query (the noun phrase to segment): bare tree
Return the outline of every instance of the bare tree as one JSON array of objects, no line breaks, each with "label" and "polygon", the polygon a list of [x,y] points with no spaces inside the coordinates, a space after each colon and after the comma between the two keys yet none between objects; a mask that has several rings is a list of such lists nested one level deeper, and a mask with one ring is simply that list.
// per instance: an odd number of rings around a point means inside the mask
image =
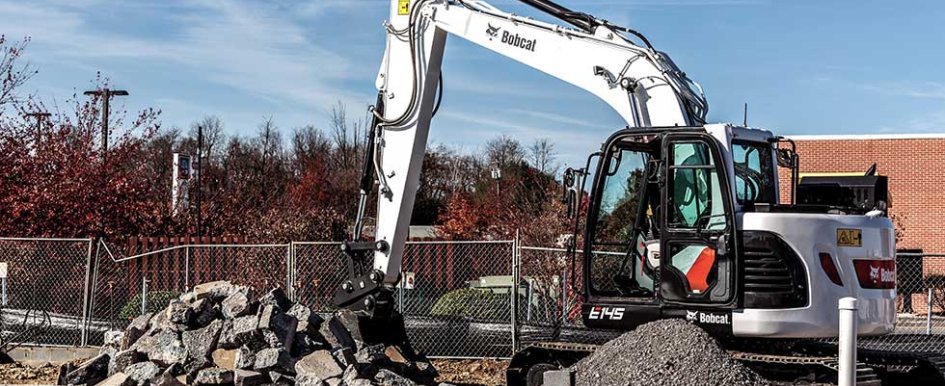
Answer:
[{"label": "bare tree", "polygon": [[555,161],[557,155],[554,144],[549,138],[540,138],[535,140],[529,148],[528,158],[532,165],[534,167],[540,172],[546,174],[553,175],[557,174],[558,167]]},{"label": "bare tree", "polygon": [[525,159],[525,153],[521,143],[514,139],[505,135],[502,135],[498,137],[490,140],[486,144],[486,152],[485,150],[486,159],[489,163],[500,168],[503,168],[520,163]]},{"label": "bare tree", "polygon": [[220,118],[212,115],[208,115],[197,121],[192,124],[190,134],[191,138],[197,138],[197,128],[202,126],[203,136],[203,147],[202,152],[205,157],[210,158],[214,156],[214,149],[219,151],[219,147],[225,140],[224,129],[224,125]]},{"label": "bare tree", "polygon": [[15,90],[24,84],[37,73],[28,63],[22,64],[18,64],[18,60],[22,55],[31,40],[28,36],[19,42],[9,42],[4,35],[0,35],[0,112],[1,114],[5,105],[22,101]]},{"label": "bare tree", "polygon": [[366,131],[368,121],[364,118],[352,121],[348,119],[346,106],[339,102],[331,108],[329,117],[330,133],[332,140],[338,151],[340,168],[348,168],[357,165],[361,160],[359,155],[364,147],[364,140],[362,132]]}]

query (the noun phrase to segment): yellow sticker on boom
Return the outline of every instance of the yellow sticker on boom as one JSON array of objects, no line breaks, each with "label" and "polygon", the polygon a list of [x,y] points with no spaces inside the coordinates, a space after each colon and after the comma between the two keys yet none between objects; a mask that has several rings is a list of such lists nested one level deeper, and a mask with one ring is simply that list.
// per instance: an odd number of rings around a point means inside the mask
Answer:
[{"label": "yellow sticker on boom", "polygon": [[409,6],[410,0],[398,0],[398,15],[409,15]]},{"label": "yellow sticker on boom", "polygon": [[852,229],[839,228],[837,231],[837,245],[841,247],[862,247],[862,235],[860,229]]}]

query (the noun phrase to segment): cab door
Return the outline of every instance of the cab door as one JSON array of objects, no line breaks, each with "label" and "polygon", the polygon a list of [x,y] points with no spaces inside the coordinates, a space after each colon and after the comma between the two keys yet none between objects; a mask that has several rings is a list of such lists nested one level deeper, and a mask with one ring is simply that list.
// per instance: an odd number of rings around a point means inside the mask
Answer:
[{"label": "cab door", "polygon": [[664,161],[661,198],[662,212],[660,250],[660,296],[664,303],[690,305],[710,304],[716,307],[735,304],[737,262],[735,258],[735,220],[729,181],[723,155],[716,140],[706,133],[667,134],[662,146]]}]

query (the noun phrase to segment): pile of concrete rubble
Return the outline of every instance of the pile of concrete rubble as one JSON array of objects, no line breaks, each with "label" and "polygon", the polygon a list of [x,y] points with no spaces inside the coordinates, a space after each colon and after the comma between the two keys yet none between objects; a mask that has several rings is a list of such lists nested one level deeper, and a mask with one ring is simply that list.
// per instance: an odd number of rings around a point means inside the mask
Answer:
[{"label": "pile of concrete rubble", "polygon": [[344,310],[325,319],[299,303],[292,304],[281,289],[275,289],[257,298],[252,289],[223,282],[213,282],[199,285],[172,302],[161,312],[143,315],[133,320],[124,332],[109,332],[100,355],[78,366],[63,365],[57,383],[119,386],[142,385],[214,385],[231,384],[249,386],[266,384],[289,385],[432,385],[437,372],[424,357],[416,353],[406,344],[371,344],[364,340],[355,315]]},{"label": "pile of concrete rubble", "polygon": [[667,319],[645,324],[630,332],[624,334],[597,349],[594,354],[582,360],[569,369],[574,372],[576,386],[606,386],[651,385],[676,386],[705,385],[760,386],[770,384],[764,378],[735,360],[719,346],[718,342],[702,329],[683,320]]}]

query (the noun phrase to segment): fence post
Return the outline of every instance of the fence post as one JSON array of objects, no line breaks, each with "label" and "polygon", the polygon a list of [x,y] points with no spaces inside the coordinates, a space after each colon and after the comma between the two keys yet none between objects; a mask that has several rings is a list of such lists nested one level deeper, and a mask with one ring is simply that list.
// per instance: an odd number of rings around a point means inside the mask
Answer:
[{"label": "fence post", "polygon": [[512,262],[511,266],[512,274],[511,303],[511,317],[510,321],[511,327],[512,349],[511,357],[518,351],[518,311],[519,307],[518,302],[519,278],[519,255],[520,251],[519,238],[519,231],[516,229],[516,234],[512,244],[512,249],[511,254]]},{"label": "fence post", "polygon": [[90,298],[93,290],[92,285],[92,273],[93,269],[92,252],[93,239],[89,239],[88,244],[86,268],[85,272],[86,274],[83,293],[82,318],[80,322],[80,346],[83,347],[87,345],[88,335],[88,328],[90,324],[90,302]]},{"label": "fence post", "polygon": [[931,335],[932,326],[933,300],[933,288],[927,288],[927,305],[926,312],[927,310],[926,323],[926,331],[927,335]]},{"label": "fence post", "polygon": [[148,281],[147,277],[143,275],[142,280],[141,313],[139,314],[143,315],[147,313],[147,302],[148,284],[147,286]]},{"label": "fence post", "polygon": [[839,319],[840,324],[839,329],[839,386],[854,386],[856,381],[857,341],[857,298],[846,297],[839,300],[839,308],[840,312]]},{"label": "fence post", "polygon": [[562,273],[561,290],[562,297],[561,310],[562,317],[561,321],[563,326],[567,323],[568,311],[568,296],[567,292],[568,272],[567,268],[564,268]]},{"label": "fence post", "polygon": [[291,301],[296,301],[294,293],[294,289],[292,283],[292,265],[293,245],[291,242],[285,246],[287,247],[286,254],[286,289],[287,295]]},{"label": "fence post", "polygon": [[400,271],[400,280],[398,284],[398,306],[399,312],[402,316],[404,312],[404,286],[405,288],[404,281],[405,283],[403,271]]},{"label": "fence post", "polygon": [[185,247],[185,272],[184,285],[185,291],[189,291],[190,289],[189,281],[190,277],[190,261],[191,257],[190,248],[189,242]]}]

